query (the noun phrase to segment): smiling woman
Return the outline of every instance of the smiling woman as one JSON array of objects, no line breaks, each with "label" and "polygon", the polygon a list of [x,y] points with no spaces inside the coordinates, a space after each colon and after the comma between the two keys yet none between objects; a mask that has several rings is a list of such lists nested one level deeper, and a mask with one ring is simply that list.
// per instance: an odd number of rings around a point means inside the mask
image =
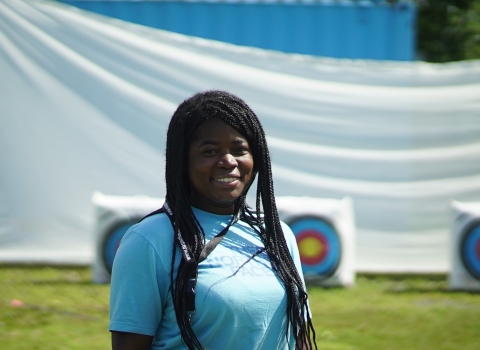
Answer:
[{"label": "smiling woman", "polygon": [[[279,349],[312,349],[315,341],[298,251],[293,233],[278,217],[274,196],[269,154],[263,129],[256,115],[243,100],[229,93],[221,91],[207,91],[193,96],[182,103],[172,117],[167,134],[166,167],[167,193],[164,206],[130,228],[123,238],[116,255],[112,270],[110,325],[113,349],[208,349],[212,350]],[[256,210],[246,205],[246,194],[256,176],[258,176]]]}]

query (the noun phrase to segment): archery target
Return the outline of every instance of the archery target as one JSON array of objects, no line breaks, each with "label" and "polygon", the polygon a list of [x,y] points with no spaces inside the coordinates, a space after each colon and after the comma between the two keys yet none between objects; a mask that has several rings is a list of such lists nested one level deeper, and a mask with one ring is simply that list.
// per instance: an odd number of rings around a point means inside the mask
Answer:
[{"label": "archery target", "polygon": [[131,226],[138,221],[133,221],[127,222],[121,222],[116,225],[105,235],[105,239],[102,245],[102,251],[103,263],[109,274],[111,273],[114,258],[123,236]]},{"label": "archery target", "polygon": [[129,228],[149,213],[159,208],[163,205],[163,200],[155,198],[143,196],[115,196],[105,195],[96,191],[91,198],[95,209],[96,226],[95,227],[95,258],[92,264],[92,278],[95,283],[109,283],[114,259],[121,240]]},{"label": "archery target", "polygon": [[461,202],[452,200],[450,205],[451,211],[451,270],[449,274],[449,281],[450,289],[457,290],[480,291],[480,202]]},{"label": "archery target", "polygon": [[466,230],[461,241],[460,252],[461,259],[463,264],[466,269],[476,280],[480,281],[480,220],[478,220],[469,225],[469,226]]},{"label": "archery target", "polygon": [[295,235],[300,254],[303,273],[306,275],[316,275],[322,278],[327,278],[333,275],[337,270],[341,260],[342,255],[341,242],[339,237],[336,231],[332,225],[324,219],[317,217],[304,217],[292,220],[289,225]]}]

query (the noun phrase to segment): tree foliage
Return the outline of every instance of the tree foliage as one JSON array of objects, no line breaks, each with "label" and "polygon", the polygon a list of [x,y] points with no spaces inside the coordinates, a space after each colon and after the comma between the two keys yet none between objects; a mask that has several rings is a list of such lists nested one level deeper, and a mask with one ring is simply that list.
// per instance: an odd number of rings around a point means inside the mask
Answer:
[{"label": "tree foliage", "polygon": [[464,60],[471,59],[480,59],[480,0],[418,0],[417,43],[418,41],[417,51],[420,59],[431,62],[443,62]]}]

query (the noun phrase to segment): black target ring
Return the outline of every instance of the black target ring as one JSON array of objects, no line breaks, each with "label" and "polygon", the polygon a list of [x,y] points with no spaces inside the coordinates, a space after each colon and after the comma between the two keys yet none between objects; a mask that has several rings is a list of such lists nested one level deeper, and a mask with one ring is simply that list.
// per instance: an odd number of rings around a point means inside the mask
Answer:
[{"label": "black target ring", "polygon": [[111,274],[113,263],[114,258],[119,245],[123,236],[127,231],[130,227],[137,223],[141,218],[135,218],[137,219],[126,220],[122,220],[117,222],[110,227],[104,237],[101,247],[102,260],[105,267],[109,274]]},{"label": "black target ring", "polygon": [[461,260],[465,268],[470,274],[473,277],[480,282],[480,219],[476,219],[467,226],[462,237],[459,250],[460,254]]}]

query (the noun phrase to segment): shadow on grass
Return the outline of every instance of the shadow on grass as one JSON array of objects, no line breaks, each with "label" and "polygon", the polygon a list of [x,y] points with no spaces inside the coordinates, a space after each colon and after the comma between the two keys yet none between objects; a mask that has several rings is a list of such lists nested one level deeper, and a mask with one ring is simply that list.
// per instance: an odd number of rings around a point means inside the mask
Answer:
[{"label": "shadow on grass", "polygon": [[480,291],[459,290],[453,289],[449,289],[448,286],[443,286],[425,285],[419,286],[397,285],[393,285],[385,290],[386,293],[397,294],[424,294],[429,293],[452,294],[461,294],[480,295]]},{"label": "shadow on grass", "polygon": [[87,320],[101,320],[101,317],[96,315],[90,315],[64,310],[57,308],[44,305],[25,303],[21,301],[17,300],[7,300],[5,304],[11,307],[10,314],[16,317],[23,314],[29,315],[31,317],[36,317],[35,323],[38,323],[38,317],[42,315],[58,314],[59,315],[76,318]]},{"label": "shadow on grass", "polygon": [[408,293],[413,294],[436,293],[452,293],[446,286],[433,284],[418,285],[418,286],[414,285],[410,285],[400,282],[389,286],[385,290],[385,292],[395,294],[406,294]]},{"label": "shadow on grass", "polygon": [[93,286],[103,286],[103,284],[98,284],[88,280],[78,280],[80,281],[65,279],[52,279],[50,280],[46,279],[44,280],[29,280],[28,282],[34,285],[82,285],[84,286],[88,285]]},{"label": "shadow on grass", "polygon": [[8,263],[2,262],[4,263],[0,263],[0,269],[13,269],[17,268],[19,269],[40,270],[46,269],[65,270],[88,270],[92,267],[85,265],[79,265],[57,264],[23,263]]},{"label": "shadow on grass", "polygon": [[9,278],[16,281],[14,282],[20,284],[47,285],[77,285],[81,286],[94,285],[101,285],[93,282],[91,276],[91,266],[61,265],[29,264],[0,264],[0,271],[5,270],[13,271],[18,270],[18,273],[14,273],[14,277]]},{"label": "shadow on grass", "polygon": [[450,289],[447,274],[360,274],[359,277],[369,281],[370,282],[376,282],[383,285],[384,292],[394,294],[422,294],[429,293],[452,294],[479,294],[479,291],[458,290]]}]

